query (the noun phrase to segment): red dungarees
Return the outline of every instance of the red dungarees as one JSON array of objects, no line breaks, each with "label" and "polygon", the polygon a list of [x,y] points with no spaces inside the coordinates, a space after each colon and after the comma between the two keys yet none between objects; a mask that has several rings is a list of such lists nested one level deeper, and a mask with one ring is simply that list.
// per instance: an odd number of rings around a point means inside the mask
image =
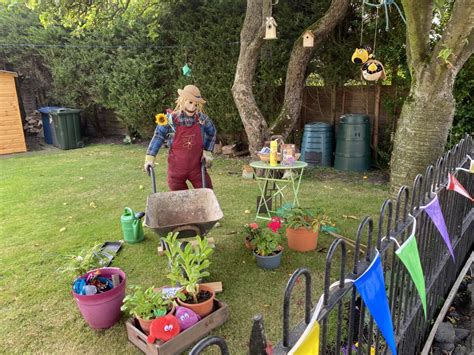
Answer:
[{"label": "red dungarees", "polygon": [[[202,188],[201,165],[201,161],[203,157],[203,143],[201,129],[197,120],[192,126],[188,127],[183,125],[175,124],[176,130],[171,148],[168,157],[168,175],[167,180],[170,191],[183,190],[189,189],[186,183],[186,179],[191,182],[194,188]],[[212,188],[212,182],[206,170],[205,175],[206,188]]]}]

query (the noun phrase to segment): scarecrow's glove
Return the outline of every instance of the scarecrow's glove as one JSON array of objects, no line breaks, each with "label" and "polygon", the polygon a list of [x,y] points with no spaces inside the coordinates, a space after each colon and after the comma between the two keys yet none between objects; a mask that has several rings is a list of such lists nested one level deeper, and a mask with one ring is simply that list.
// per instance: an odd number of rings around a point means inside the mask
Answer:
[{"label": "scarecrow's glove", "polygon": [[213,158],[212,152],[206,151],[204,149],[203,154],[203,158],[205,161],[205,166],[207,169],[211,168],[212,164]]},{"label": "scarecrow's glove", "polygon": [[148,172],[148,168],[149,166],[154,168],[155,164],[155,157],[151,155],[146,155],[145,160],[144,167],[144,171],[147,172]]}]

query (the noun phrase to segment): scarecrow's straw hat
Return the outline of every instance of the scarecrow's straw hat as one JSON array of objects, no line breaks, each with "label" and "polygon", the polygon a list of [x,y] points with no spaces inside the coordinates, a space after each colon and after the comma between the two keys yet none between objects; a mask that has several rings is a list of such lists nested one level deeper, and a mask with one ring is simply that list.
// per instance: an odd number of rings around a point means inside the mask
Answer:
[{"label": "scarecrow's straw hat", "polygon": [[182,90],[180,89],[177,90],[179,96],[193,101],[197,103],[201,103],[203,104],[207,102],[202,98],[199,90],[196,86],[192,85],[186,85]]}]

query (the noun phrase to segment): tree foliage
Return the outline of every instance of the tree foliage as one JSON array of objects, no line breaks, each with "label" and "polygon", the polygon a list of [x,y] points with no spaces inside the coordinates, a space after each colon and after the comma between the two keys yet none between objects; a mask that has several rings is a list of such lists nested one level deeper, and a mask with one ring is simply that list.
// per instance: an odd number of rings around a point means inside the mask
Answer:
[{"label": "tree foliage", "polygon": [[[123,0],[119,1],[99,0],[29,0],[25,2],[2,0],[0,4],[0,66],[4,69],[17,71],[39,90],[44,90],[48,96],[40,104],[77,107],[93,114],[98,106],[113,110],[132,130],[144,137],[150,136],[154,127],[153,116],[174,104],[178,88],[191,83],[198,85],[208,102],[206,106],[207,113],[217,124],[219,134],[237,137],[241,134],[243,125],[230,91],[239,53],[239,36],[246,5],[246,0]],[[258,64],[252,89],[259,108],[269,124],[275,121],[281,109],[288,60],[296,37],[328,8],[329,1],[319,2],[304,0],[299,2],[281,1],[273,8],[273,15],[278,23],[278,41],[265,41],[259,54]],[[361,5],[359,1],[353,1],[347,15],[312,58],[305,73],[308,83],[344,85],[348,80],[359,80],[359,67],[349,61],[354,48],[359,46]],[[391,83],[406,85],[410,80],[404,48],[405,26],[396,13],[390,13],[390,30],[386,33],[383,23],[379,20],[376,55],[384,64]],[[465,130],[473,130],[469,123],[473,64],[461,71],[456,86],[457,114],[452,132],[453,141]],[[366,11],[362,44],[373,44],[375,29],[375,11]],[[448,17],[440,16],[438,28],[433,28],[434,37],[443,30]],[[192,69],[192,77],[183,76],[181,69],[186,62]],[[448,2],[442,2],[448,11],[453,5]]]}]

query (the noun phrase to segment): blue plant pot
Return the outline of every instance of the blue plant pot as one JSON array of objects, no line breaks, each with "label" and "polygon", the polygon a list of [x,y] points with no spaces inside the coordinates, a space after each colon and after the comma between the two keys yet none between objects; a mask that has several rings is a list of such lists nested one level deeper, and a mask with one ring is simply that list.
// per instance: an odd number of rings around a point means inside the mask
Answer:
[{"label": "blue plant pot", "polygon": [[282,248],[277,254],[270,256],[261,256],[254,252],[256,259],[257,266],[264,269],[268,269],[271,270],[276,268],[280,266],[283,252]]}]

